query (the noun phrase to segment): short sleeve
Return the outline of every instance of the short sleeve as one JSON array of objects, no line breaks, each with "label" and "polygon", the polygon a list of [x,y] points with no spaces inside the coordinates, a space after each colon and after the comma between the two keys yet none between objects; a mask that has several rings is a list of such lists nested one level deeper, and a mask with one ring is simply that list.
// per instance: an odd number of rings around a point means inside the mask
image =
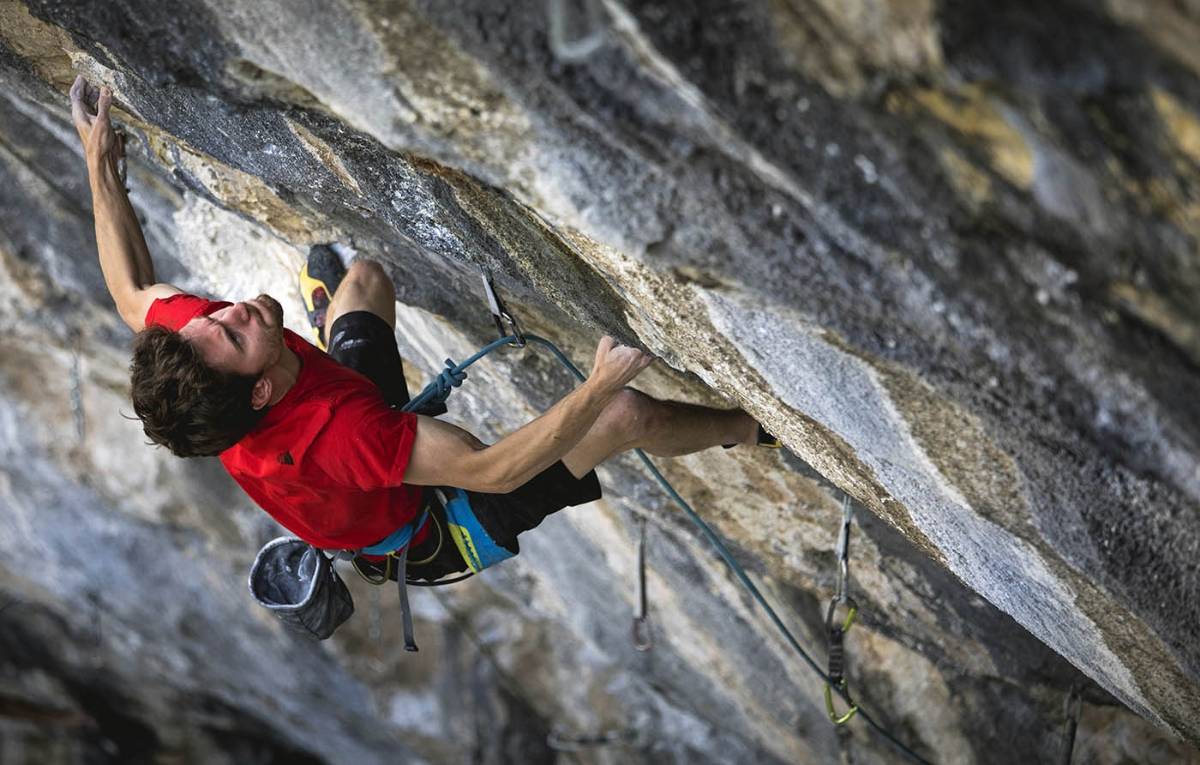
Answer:
[{"label": "short sleeve", "polygon": [[205,316],[232,304],[225,301],[214,301],[190,294],[182,293],[154,300],[147,311],[145,322],[146,326],[159,325],[176,332],[197,316]]},{"label": "short sleeve", "polygon": [[346,486],[368,491],[401,485],[415,441],[417,425],[417,415],[389,408],[378,396],[356,395],[340,402],[334,409],[332,417],[308,450],[307,455],[333,481]]}]

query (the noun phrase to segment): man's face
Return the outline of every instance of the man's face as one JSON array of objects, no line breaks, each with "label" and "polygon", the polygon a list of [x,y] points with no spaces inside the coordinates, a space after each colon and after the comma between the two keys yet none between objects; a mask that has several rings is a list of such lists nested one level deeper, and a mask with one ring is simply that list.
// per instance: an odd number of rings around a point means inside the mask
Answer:
[{"label": "man's face", "polygon": [[259,378],[265,370],[278,362],[284,346],[282,329],[283,313],[282,306],[268,295],[260,295],[252,300],[238,303],[221,309],[207,316],[197,317],[181,328],[180,333],[185,339],[199,349],[205,361],[218,371]]}]

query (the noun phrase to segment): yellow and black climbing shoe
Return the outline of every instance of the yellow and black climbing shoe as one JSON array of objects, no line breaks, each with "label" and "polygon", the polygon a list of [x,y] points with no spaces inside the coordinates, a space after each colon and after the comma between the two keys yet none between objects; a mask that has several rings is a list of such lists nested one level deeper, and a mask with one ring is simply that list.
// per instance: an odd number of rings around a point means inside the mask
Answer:
[{"label": "yellow and black climbing shoe", "polygon": [[313,329],[317,346],[322,350],[326,350],[326,340],[325,335],[327,310],[331,300],[345,274],[345,269],[338,254],[326,244],[313,245],[310,250],[306,264],[302,267],[299,275],[300,289],[309,322]]},{"label": "yellow and black climbing shoe", "polygon": [[776,437],[768,433],[760,423],[757,433],[756,445],[768,448],[779,449],[783,447],[782,442]]},{"label": "yellow and black climbing shoe", "polygon": [[[757,430],[756,445],[768,448],[779,449],[783,446],[781,441],[776,437],[770,434],[759,424]],[[738,444],[727,444],[722,447],[728,449],[732,448]]]}]

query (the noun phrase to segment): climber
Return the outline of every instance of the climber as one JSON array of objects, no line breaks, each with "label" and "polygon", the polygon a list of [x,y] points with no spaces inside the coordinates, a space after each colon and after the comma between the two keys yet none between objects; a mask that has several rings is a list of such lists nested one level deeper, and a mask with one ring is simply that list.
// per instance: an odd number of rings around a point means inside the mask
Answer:
[{"label": "climber", "polygon": [[[395,292],[382,266],[360,257],[347,270],[329,247],[314,247],[301,275],[309,316],[327,353],[283,327],[283,306],[267,294],[236,303],[203,299],[156,281],[147,245],[116,168],[124,150],[109,121],[112,91],[94,88],[79,76],[71,90],[72,115],[84,148],[92,192],[100,266],[117,310],[136,335],[131,369],[133,406],[149,438],[180,456],[215,455],[248,495],[290,531],[320,549],[358,549],[378,542],[416,519],[431,504],[429,487],[452,486],[466,490],[479,520],[497,543],[516,554],[518,534],[539,524],[550,513],[599,498],[601,490],[593,467],[611,456],[638,447],[656,455],[681,455],[718,445],[772,441],[747,413],[658,400],[627,387],[654,358],[605,336],[599,341],[590,377],[537,418],[489,446],[463,429],[426,415],[397,410],[409,399],[395,334]],[[466,567],[453,546],[437,545],[427,523],[411,536],[409,574],[431,579]]]}]

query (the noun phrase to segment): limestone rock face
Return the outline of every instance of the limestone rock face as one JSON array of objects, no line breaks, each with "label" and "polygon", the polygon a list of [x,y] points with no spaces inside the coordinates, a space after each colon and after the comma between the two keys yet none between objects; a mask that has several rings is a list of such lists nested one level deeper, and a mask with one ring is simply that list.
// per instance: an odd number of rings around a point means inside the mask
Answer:
[{"label": "limestone rock face", "polygon": [[[384,263],[397,286],[400,346],[409,368],[424,377],[492,339],[477,269],[488,267],[526,330],[551,338],[582,363],[603,331],[645,346],[663,359],[637,383],[655,396],[747,409],[789,448],[716,450],[658,464],[715,528],[820,663],[842,493],[856,506],[849,584],[862,616],[847,640],[851,689],[879,723],[931,761],[1001,763],[1058,757],[1067,693],[1083,689],[1076,762],[1200,762],[1200,256],[1200,17],[1194,3],[935,3],[928,0],[696,2],[427,0],[197,0],[193,2],[0,1],[0,627],[0,761],[7,762],[555,762],[894,762],[901,756],[859,720],[841,735],[826,719],[821,686],[676,508],[631,458],[601,468],[604,501],[558,514],[522,538],[522,555],[460,586],[414,593],[421,653],[402,652],[394,595],[351,580],[359,614],[326,644],[287,634],[245,594],[245,572],[259,545],[282,532],[209,460],[180,461],[150,447],[128,412],[128,332],[114,313],[96,261],[88,185],[65,94],[76,72],[114,88],[116,121],[129,133],[129,185],[162,281],[235,300],[266,291],[283,301],[291,328],[306,333],[294,276],[310,243],[338,240]],[[448,417],[493,440],[541,412],[573,385],[554,360],[535,351],[499,353],[473,368]],[[630,644],[639,518],[646,522],[653,651],[639,654]],[[608,732],[613,743],[561,756],[550,745]]]}]

